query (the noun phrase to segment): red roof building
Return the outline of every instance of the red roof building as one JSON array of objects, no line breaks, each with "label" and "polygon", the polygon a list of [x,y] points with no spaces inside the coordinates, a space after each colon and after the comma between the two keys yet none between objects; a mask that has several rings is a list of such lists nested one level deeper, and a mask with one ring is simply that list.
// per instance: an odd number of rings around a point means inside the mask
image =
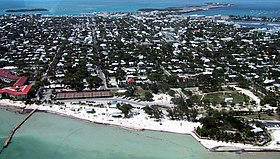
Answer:
[{"label": "red roof building", "polygon": [[27,98],[27,95],[30,90],[32,86],[33,85],[25,85],[26,81],[27,83],[28,78],[23,76],[19,76],[12,74],[10,70],[8,69],[0,69],[0,79],[1,79],[6,82],[10,82],[15,81],[15,82],[12,87],[8,87],[0,89],[0,94],[7,94],[14,97],[18,99],[25,98]]},{"label": "red roof building", "polygon": [[33,85],[25,85],[18,87],[19,86],[15,87],[8,87],[1,89],[0,90],[0,94],[1,94],[5,93],[18,99],[27,98],[27,95],[30,90],[32,86]]},{"label": "red roof building", "polygon": [[83,92],[62,92],[56,93],[56,99],[71,99],[88,98],[97,98],[112,97],[113,95],[111,90],[101,90],[99,91]]},{"label": "red roof building", "polygon": [[0,77],[3,79],[7,79],[9,81],[14,81],[19,79],[20,77],[16,75],[11,74],[11,71],[7,69],[0,69]]},{"label": "red roof building", "polygon": [[13,87],[22,86],[25,84],[28,78],[23,76],[24,77],[20,77],[13,85]]},{"label": "red roof building", "polygon": [[132,84],[136,82],[134,78],[128,78],[127,81],[127,83]]}]

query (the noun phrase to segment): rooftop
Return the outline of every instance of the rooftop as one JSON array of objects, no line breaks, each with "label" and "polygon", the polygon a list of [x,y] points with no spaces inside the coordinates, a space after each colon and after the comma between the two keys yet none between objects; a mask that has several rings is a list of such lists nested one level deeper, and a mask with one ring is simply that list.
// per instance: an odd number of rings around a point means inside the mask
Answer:
[{"label": "rooftop", "polygon": [[65,92],[57,93],[56,95],[56,99],[70,99],[87,98],[94,98],[111,97],[113,95],[111,90],[104,90],[102,91],[98,91],[82,92]]},{"label": "rooftop", "polygon": [[1,89],[0,90],[1,95],[2,93],[6,93],[14,95],[27,95],[30,90],[32,86],[33,85],[22,85],[24,86],[16,87],[8,87]]}]

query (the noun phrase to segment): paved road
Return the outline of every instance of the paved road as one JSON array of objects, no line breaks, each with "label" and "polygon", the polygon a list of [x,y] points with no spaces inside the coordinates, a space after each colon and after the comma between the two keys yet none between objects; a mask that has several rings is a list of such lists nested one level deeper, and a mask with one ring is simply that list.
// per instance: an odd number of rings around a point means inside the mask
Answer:
[{"label": "paved road", "polygon": [[171,73],[165,69],[161,64],[160,67],[163,71],[165,75],[166,73],[167,76],[171,76]]},{"label": "paved road", "polygon": [[106,77],[102,70],[99,68],[97,69],[97,73],[98,77],[103,81],[101,82],[105,85],[99,87],[100,90],[104,90],[108,88],[107,86]]},{"label": "paved road", "polygon": [[234,88],[239,91],[240,91],[244,94],[248,96],[255,101],[258,106],[260,106],[261,99],[255,95],[249,90],[245,89],[235,86],[229,86]]},{"label": "paved road", "polygon": [[188,99],[190,98],[186,95],[185,94],[182,90],[181,88],[173,88],[171,89],[175,91],[186,100],[187,99]]},{"label": "paved road", "polygon": [[[143,101],[138,102],[138,101],[131,100],[120,98],[115,97],[111,98],[98,98],[82,99],[78,99],[64,100],[60,100],[58,101],[65,102],[70,102],[87,101],[95,101],[97,102],[106,103],[110,102],[115,101],[126,103],[133,105],[135,107],[141,107],[141,108],[146,106],[149,105],[147,106],[156,105],[163,105],[159,102],[154,102],[156,101],[151,102]],[[167,104],[163,104],[166,106],[172,106],[174,105],[169,103]]]}]

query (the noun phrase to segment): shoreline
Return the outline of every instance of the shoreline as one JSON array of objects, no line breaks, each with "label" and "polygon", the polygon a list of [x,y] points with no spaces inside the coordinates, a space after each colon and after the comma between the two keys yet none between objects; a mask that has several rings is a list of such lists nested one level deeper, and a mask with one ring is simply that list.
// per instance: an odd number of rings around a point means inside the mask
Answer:
[{"label": "shoreline", "polygon": [[[164,121],[162,125],[158,124],[160,123],[149,119],[145,120],[146,125],[143,126],[141,122],[136,123],[139,119],[134,121],[129,119],[121,118],[116,121],[104,117],[90,118],[81,113],[76,114],[74,113],[70,114],[68,111],[63,112],[63,110],[59,109],[55,110],[55,108],[51,108],[47,106],[41,105],[25,105],[21,102],[17,102],[11,101],[14,103],[8,103],[9,100],[0,100],[0,107],[10,111],[20,112],[21,109],[24,115],[24,110],[30,110],[38,107],[38,112],[48,113],[61,116],[67,118],[71,118],[71,119],[84,121],[92,123],[99,125],[106,125],[118,128],[125,129],[129,131],[155,131],[159,132],[179,134],[186,135],[190,135],[205,148],[209,151],[214,152],[233,152],[237,153],[248,152],[280,152],[280,145],[275,145],[277,146],[271,144],[266,146],[255,146],[247,144],[237,143],[228,143],[220,141],[202,139],[197,136],[194,131],[195,127],[191,128],[190,126],[199,126],[199,123],[196,123],[184,121],[174,121],[168,120]],[[170,124],[172,128],[170,130]],[[188,125],[190,127],[184,127]]]},{"label": "shoreline", "polygon": [[170,7],[159,9],[161,8],[142,8],[138,9],[138,11],[143,12],[156,12],[154,11],[161,12],[165,12],[178,14],[191,13],[191,12],[204,11],[212,9],[225,8],[233,6],[232,4],[227,3],[221,4],[223,3],[205,3],[205,5],[188,6],[176,7]]},{"label": "shoreline", "polygon": [[19,13],[34,12],[45,12],[50,10],[43,8],[36,8],[34,9],[10,9],[5,11],[5,12],[10,13]]}]

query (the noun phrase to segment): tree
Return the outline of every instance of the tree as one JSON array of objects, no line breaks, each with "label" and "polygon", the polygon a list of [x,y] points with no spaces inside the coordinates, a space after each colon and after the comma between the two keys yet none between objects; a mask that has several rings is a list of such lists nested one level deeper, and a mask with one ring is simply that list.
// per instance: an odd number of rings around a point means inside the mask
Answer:
[{"label": "tree", "polygon": [[119,67],[116,71],[116,79],[118,80],[122,80],[125,76],[126,74],[124,70],[120,68]]},{"label": "tree", "polygon": [[116,107],[120,110],[121,110],[125,117],[128,117],[128,115],[133,107],[131,104],[122,104],[124,105],[119,105]]},{"label": "tree", "polygon": [[190,117],[192,121],[196,121],[196,116],[197,118],[198,113],[196,109],[191,109],[190,116]]},{"label": "tree", "polygon": [[154,94],[157,94],[159,91],[158,85],[155,83],[153,83],[150,87],[150,88]]},{"label": "tree", "polygon": [[148,74],[148,78],[152,81],[162,81],[163,79],[163,75],[158,73],[150,73],[152,74]]},{"label": "tree", "polygon": [[152,101],[154,96],[153,95],[153,94],[149,92],[145,92],[145,100],[150,101]]},{"label": "tree", "polygon": [[165,79],[167,79],[167,83],[173,86],[177,86],[178,85],[177,81],[178,77],[174,75],[170,75],[172,76],[169,76]]},{"label": "tree", "polygon": [[276,112],[279,116],[280,114],[280,106],[278,106],[277,110],[276,108]]},{"label": "tree", "polygon": [[133,86],[129,86],[127,89],[127,91],[125,93],[126,96],[130,97],[135,96],[135,92],[137,88]]},{"label": "tree", "polygon": [[176,92],[173,90],[169,90],[168,93],[170,96],[175,97]]},{"label": "tree", "polygon": [[160,110],[158,105],[154,105],[150,106],[146,106],[143,108],[146,114],[150,115],[152,118],[156,118],[157,119],[161,118],[162,114],[163,114],[161,110]]},{"label": "tree", "polygon": [[102,82],[102,79],[97,76],[90,76],[92,77],[87,77],[86,79],[89,84],[89,86],[92,90],[92,88],[96,88],[100,86]]},{"label": "tree", "polygon": [[239,87],[244,88],[248,88],[249,85],[245,78],[241,76],[238,76],[237,80],[238,84]]}]

